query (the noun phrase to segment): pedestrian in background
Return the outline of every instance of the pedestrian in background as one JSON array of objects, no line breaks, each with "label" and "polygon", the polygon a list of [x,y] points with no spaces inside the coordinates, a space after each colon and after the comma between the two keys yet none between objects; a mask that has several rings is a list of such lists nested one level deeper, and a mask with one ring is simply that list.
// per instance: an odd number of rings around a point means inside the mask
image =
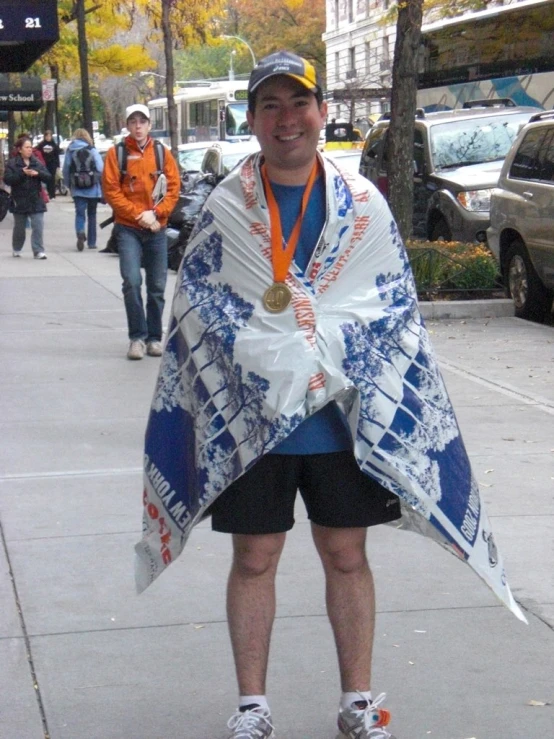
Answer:
[{"label": "pedestrian in background", "polygon": [[[130,133],[122,143],[124,149],[113,147],[108,151],[103,176],[103,189],[105,198],[114,211],[114,233],[117,240],[130,344],[127,354],[129,360],[142,360],[146,348],[147,355],[159,357],[162,353],[162,318],[165,302],[164,294],[167,280],[167,248],[166,227],[168,219],[179,197],[180,181],[178,168],[171,152],[150,137],[151,122],[149,107],[136,103],[126,109],[126,126]],[[146,313],[143,306],[141,265],[144,267],[147,296]],[[118,162],[118,151],[122,156]]]},{"label": "pedestrian in background", "polygon": [[70,189],[75,205],[75,227],[77,239],[77,250],[82,251],[87,240],[89,249],[96,249],[97,231],[97,223],[96,218],[98,201],[102,198],[101,178],[103,169],[103,162],[88,131],[83,128],[77,128],[73,134],[72,140],[67,149],[63,165],[63,176],[64,182]]},{"label": "pedestrian in background", "polygon": [[55,199],[56,177],[57,170],[60,166],[60,156],[61,150],[59,146],[53,138],[52,130],[46,130],[42,141],[37,145],[36,149],[41,152],[47,169],[51,175],[51,179],[48,183],[47,187],[49,198]]},{"label": "pedestrian in background", "polygon": [[11,187],[10,209],[14,217],[14,224],[12,236],[12,252],[14,257],[19,257],[26,238],[25,226],[28,217],[31,225],[31,246],[35,259],[47,259],[43,243],[44,212],[47,210],[45,200],[42,194],[42,184],[50,182],[51,176],[47,169],[34,154],[31,138],[25,135],[18,138],[15,145],[15,156],[9,159],[4,174],[4,182]]}]

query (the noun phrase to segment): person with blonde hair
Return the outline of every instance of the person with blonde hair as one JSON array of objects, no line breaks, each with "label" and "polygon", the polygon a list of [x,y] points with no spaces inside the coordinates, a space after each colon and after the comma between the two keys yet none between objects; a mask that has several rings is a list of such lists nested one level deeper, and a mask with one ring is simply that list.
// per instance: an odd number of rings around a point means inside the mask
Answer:
[{"label": "person with blonde hair", "polygon": [[66,186],[70,188],[75,206],[75,227],[77,238],[77,250],[83,252],[85,241],[88,241],[88,249],[96,249],[97,228],[96,215],[98,202],[102,198],[101,179],[103,168],[103,162],[88,131],[83,128],[79,128],[74,131],[71,142],[67,150],[63,166],[63,178]]}]

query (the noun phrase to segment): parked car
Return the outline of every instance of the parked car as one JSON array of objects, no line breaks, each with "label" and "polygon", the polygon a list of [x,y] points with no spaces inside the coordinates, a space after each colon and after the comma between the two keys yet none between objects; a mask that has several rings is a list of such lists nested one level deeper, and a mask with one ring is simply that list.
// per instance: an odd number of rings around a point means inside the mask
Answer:
[{"label": "parked car", "polygon": [[349,173],[353,174],[358,173],[359,169],[361,154],[361,149],[336,149],[338,150],[325,151],[325,155],[336,162],[339,167]]},{"label": "parked car", "polygon": [[212,141],[203,141],[199,142],[191,142],[178,145],[178,163],[182,172],[199,172],[203,157],[206,151],[214,142]]},{"label": "parked car", "polygon": [[497,188],[493,190],[491,202],[490,226],[487,232],[489,245],[498,260],[508,295],[512,297],[516,316],[541,321],[551,311],[554,295],[554,109],[533,115],[526,126],[520,132],[504,162]]},{"label": "parked car", "polygon": [[201,169],[203,173],[214,175],[216,178],[225,176],[241,161],[250,154],[260,150],[259,144],[257,138],[253,137],[250,139],[236,142],[222,141],[214,142],[206,151],[201,165]]},{"label": "parked car", "polygon": [[200,142],[191,142],[178,145],[178,164],[181,176],[181,184],[184,191],[190,190],[193,186],[196,179],[200,176],[202,160],[206,151],[214,142],[212,141],[202,141]]},{"label": "parked car", "polygon": [[[491,192],[497,183],[502,164],[521,126],[539,109],[531,107],[518,107],[509,99],[468,101],[461,109],[431,113],[418,110],[415,126],[413,159],[414,163],[414,205],[413,232],[415,236],[434,240],[484,242],[488,225]],[[366,137],[360,164],[360,173],[373,182],[386,197],[388,192],[387,136],[391,120],[383,119],[374,124]]]}]

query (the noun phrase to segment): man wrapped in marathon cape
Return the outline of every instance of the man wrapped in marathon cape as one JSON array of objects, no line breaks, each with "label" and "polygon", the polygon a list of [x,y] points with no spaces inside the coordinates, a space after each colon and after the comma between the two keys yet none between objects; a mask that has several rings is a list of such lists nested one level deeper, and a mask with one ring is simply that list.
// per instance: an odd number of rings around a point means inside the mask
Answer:
[{"label": "man wrapped in marathon cape", "polygon": [[388,206],[375,188],[363,177],[346,173],[320,154],[326,189],[327,221],[305,273],[293,261],[285,281],[293,296],[285,311],[271,314],[262,303],[263,294],[273,282],[269,215],[260,173],[261,154],[254,154],[228,176],[209,197],[194,229],[178,275],[168,334],[145,437],[143,539],[136,545],[137,588],[143,591],[181,552],[193,527],[221,492],[293,431],[307,417],[334,400],[346,416],[354,442],[354,452],[359,468],[400,498],[403,518],[394,525],[430,536],[469,564],[520,619],[525,620],[511,593],[443,379],[440,374],[419,309],[407,254]]}]

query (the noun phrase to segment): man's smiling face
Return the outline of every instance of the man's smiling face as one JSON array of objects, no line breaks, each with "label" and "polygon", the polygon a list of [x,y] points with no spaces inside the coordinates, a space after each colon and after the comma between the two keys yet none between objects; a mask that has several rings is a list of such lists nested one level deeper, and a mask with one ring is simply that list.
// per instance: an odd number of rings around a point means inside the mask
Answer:
[{"label": "man's smiling face", "polygon": [[256,93],[255,113],[248,113],[248,122],[257,137],[264,155],[270,179],[283,184],[303,184],[307,178],[315,157],[320,131],[325,121],[327,111],[325,102],[320,107],[314,94],[294,79],[285,75],[277,75],[262,83]]}]

